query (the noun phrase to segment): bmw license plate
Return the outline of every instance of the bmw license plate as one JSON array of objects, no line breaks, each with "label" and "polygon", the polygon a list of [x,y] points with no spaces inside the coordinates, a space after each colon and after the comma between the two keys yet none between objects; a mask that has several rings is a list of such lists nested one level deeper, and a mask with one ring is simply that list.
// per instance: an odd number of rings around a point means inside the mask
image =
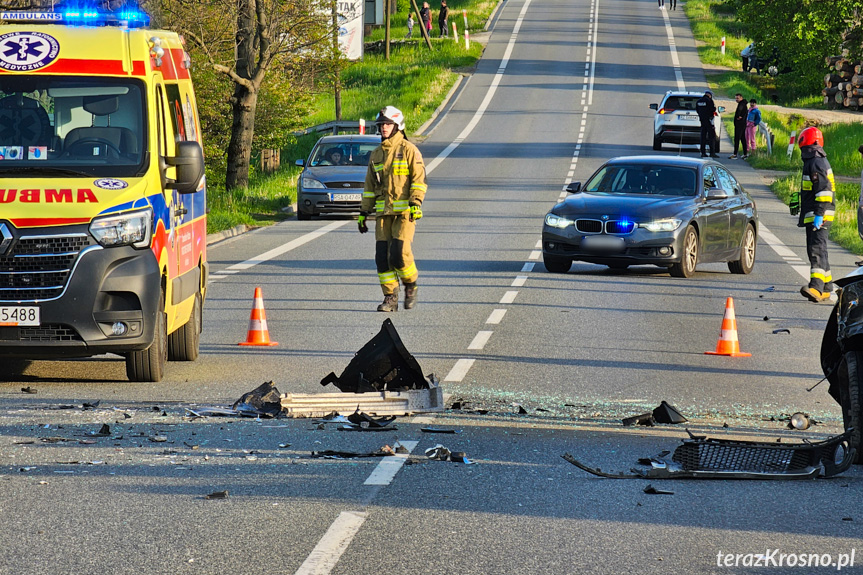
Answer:
[{"label": "bmw license plate", "polygon": [[624,238],[605,235],[597,235],[595,236],[583,236],[581,243],[581,247],[584,251],[601,254],[618,254],[623,252],[625,248]]},{"label": "bmw license plate", "polygon": [[678,120],[687,121],[698,121],[698,116],[696,115],[680,114],[677,116]]},{"label": "bmw license plate", "polygon": [[358,193],[330,193],[330,201],[335,202],[358,202],[362,201],[362,195]]},{"label": "bmw license plate", "polygon": [[40,308],[35,306],[0,306],[0,326],[40,326]]}]

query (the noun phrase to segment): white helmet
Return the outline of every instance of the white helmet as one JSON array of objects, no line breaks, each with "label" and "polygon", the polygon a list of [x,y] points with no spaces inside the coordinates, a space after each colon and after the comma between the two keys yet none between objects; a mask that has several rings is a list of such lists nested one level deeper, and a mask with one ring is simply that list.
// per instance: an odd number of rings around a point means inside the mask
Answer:
[{"label": "white helmet", "polygon": [[380,111],[375,121],[376,124],[395,124],[398,130],[403,131],[405,128],[405,121],[403,113],[398,109],[392,106],[387,106]]}]

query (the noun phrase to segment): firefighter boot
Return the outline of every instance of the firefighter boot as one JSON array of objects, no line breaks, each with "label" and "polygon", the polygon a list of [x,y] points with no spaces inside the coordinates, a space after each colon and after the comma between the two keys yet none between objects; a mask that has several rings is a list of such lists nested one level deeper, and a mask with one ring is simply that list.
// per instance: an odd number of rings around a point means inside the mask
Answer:
[{"label": "firefighter boot", "polygon": [[382,303],[377,307],[377,311],[382,312],[394,312],[398,311],[398,290],[397,290],[391,294],[385,295]]},{"label": "firefighter boot", "polygon": [[404,309],[408,310],[413,309],[415,305],[417,300],[417,296],[418,288],[415,282],[411,284],[404,284],[405,292]]},{"label": "firefighter boot", "polygon": [[811,301],[817,303],[822,302],[829,299],[830,295],[830,292],[823,292],[813,287],[807,286],[803,286],[800,291],[802,295]]}]

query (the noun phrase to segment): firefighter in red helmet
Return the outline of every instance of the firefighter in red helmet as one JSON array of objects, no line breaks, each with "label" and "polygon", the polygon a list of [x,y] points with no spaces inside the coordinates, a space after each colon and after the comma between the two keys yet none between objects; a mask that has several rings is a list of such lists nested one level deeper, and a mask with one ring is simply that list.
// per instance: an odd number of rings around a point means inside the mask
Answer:
[{"label": "firefighter in red helmet", "polygon": [[376,309],[382,312],[394,312],[398,310],[399,281],[403,284],[405,289],[404,309],[411,309],[416,305],[418,273],[411,248],[416,222],[423,216],[421,208],[427,188],[423,159],[419,149],[404,136],[405,122],[402,112],[395,107],[387,106],[377,115],[376,122],[382,138],[382,144],[371,153],[362,198],[361,214],[358,223],[360,233],[367,231],[366,217],[373,209],[376,214],[375,236],[376,242],[375,259],[379,280],[385,299]]},{"label": "firefighter in red helmet", "polygon": [[810,279],[808,285],[801,287],[801,294],[812,302],[819,302],[827,300],[833,290],[832,276],[828,259],[827,243],[829,235],[829,229],[834,219],[835,209],[835,182],[833,172],[823,148],[824,141],[822,132],[816,127],[809,127],[800,132],[799,141],[803,163],[801,191],[799,197],[799,214],[798,227],[805,227],[807,252],[810,263]]}]

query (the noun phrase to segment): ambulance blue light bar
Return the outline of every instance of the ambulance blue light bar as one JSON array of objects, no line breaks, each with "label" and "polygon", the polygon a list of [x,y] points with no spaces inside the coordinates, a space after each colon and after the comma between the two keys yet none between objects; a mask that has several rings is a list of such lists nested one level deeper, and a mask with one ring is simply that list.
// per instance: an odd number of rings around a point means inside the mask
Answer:
[{"label": "ambulance blue light bar", "polygon": [[150,21],[149,15],[140,10],[123,10],[115,12],[103,12],[92,9],[67,9],[60,12],[46,12],[20,11],[0,12],[0,20],[5,22],[57,24],[88,26],[112,26],[138,28],[148,26]]}]

